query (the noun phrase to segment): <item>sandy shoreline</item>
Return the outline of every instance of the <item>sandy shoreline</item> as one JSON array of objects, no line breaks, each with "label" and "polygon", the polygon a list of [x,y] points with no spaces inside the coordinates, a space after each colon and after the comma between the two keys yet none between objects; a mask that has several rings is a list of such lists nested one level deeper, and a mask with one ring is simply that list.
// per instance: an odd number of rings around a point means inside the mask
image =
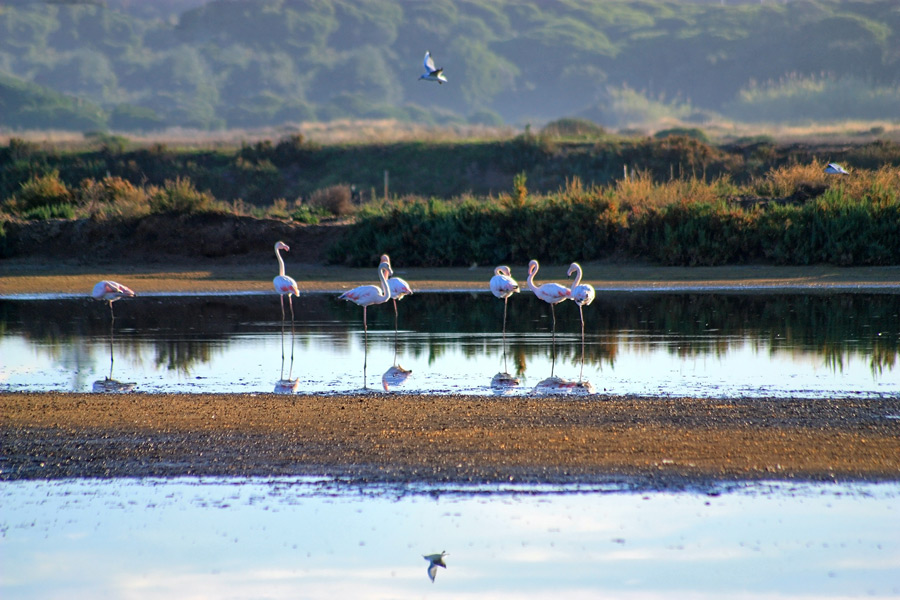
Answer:
[{"label": "sandy shoreline", "polygon": [[657,488],[740,480],[801,480],[900,481],[900,399],[879,400],[657,399],[593,396],[589,399],[471,397],[376,394],[335,396],[254,394],[155,394],[0,393],[0,437],[3,447],[0,480],[82,477],[324,475],[355,483],[453,482],[463,483],[500,482],[562,483],[624,481]]},{"label": "sandy shoreline", "polygon": [[[131,287],[138,293],[212,293],[249,292],[272,293],[272,277],[278,272],[274,258],[258,257],[253,259],[212,261],[202,260],[177,263],[84,265],[21,259],[0,261],[0,297],[34,294],[88,294],[95,283],[102,279],[113,279]],[[665,267],[637,264],[584,263],[585,281],[601,291],[642,291],[663,290],[795,292],[814,291],[900,292],[900,266],[842,268],[825,265],[800,267],[791,266],[745,265],[714,267]],[[487,290],[492,271],[490,266],[431,268],[405,268],[395,263],[396,275],[404,278],[418,291],[454,291]],[[302,292],[324,292],[337,293],[363,283],[376,283],[375,269],[291,263],[288,259],[287,273],[296,279]],[[566,265],[541,265],[540,281],[566,281]],[[514,276],[523,286],[527,275],[525,265],[510,265]]]}]

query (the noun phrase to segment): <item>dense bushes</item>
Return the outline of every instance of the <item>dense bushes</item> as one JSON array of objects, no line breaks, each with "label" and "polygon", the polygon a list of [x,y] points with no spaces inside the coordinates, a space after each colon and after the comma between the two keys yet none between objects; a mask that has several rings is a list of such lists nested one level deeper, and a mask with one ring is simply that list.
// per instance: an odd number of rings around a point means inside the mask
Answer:
[{"label": "dense bushes", "polygon": [[[876,172],[858,172],[849,177],[829,182],[821,196],[800,203],[785,203],[783,197],[758,197],[751,203],[737,202],[745,197],[729,195],[729,191],[743,191],[724,181],[676,180],[655,184],[645,175],[616,186],[582,189],[577,180],[555,194],[526,197],[522,203],[507,195],[493,201],[413,199],[367,206],[341,246],[333,249],[330,260],[360,266],[372,264],[381,251],[403,256],[405,265],[439,266],[510,262],[524,263],[533,257],[552,262],[617,258],[643,258],[670,265],[713,265],[730,263],[771,262],[782,264],[807,264],[824,262],[842,265],[900,264],[900,170],[886,167]],[[788,185],[790,169],[773,176],[788,199],[797,192]],[[810,168],[800,165],[794,178],[795,185],[803,185]],[[813,165],[818,173],[823,165]]]}]

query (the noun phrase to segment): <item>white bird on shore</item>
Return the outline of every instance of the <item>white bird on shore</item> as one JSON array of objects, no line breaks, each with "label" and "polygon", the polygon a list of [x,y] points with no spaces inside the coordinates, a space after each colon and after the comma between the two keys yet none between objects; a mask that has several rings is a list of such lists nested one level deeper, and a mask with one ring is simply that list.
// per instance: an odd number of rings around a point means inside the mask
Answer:
[{"label": "white bird on shore", "polygon": [[299,289],[296,281],[291,277],[286,275],[284,262],[280,254],[281,250],[290,251],[289,246],[282,241],[278,241],[274,246],[274,250],[279,266],[279,274],[273,278],[273,285],[275,290],[279,295],[282,318],[281,338],[282,350],[282,377],[283,375],[284,349],[284,334],[285,314],[283,306],[283,298],[287,294],[291,315],[291,341],[292,345],[291,352],[291,371],[292,367],[294,354],[294,313],[292,303],[292,296],[299,296]]},{"label": "white bird on shore", "polygon": [[425,560],[429,561],[429,565],[427,571],[428,575],[432,582],[434,582],[438,566],[444,568],[448,567],[442,559],[449,554],[443,550],[440,554],[422,555]]},{"label": "white bird on shore", "polygon": [[547,283],[537,286],[534,282],[534,278],[539,269],[539,264],[537,260],[531,260],[529,264],[528,271],[527,285],[535,294],[540,299],[550,304],[551,308],[553,327],[553,331],[555,335],[555,316],[554,305],[570,298],[572,293],[569,288],[557,283]]},{"label": "white bird on shore", "polygon": [[836,163],[830,163],[825,167],[824,172],[828,174],[849,174],[849,172],[845,170],[842,166]]},{"label": "white bird on shore", "polygon": [[443,74],[443,68],[436,68],[433,60],[431,56],[430,51],[426,51],[424,59],[424,63],[425,73],[418,79],[429,81],[435,81],[441,84],[447,82],[447,80]]}]

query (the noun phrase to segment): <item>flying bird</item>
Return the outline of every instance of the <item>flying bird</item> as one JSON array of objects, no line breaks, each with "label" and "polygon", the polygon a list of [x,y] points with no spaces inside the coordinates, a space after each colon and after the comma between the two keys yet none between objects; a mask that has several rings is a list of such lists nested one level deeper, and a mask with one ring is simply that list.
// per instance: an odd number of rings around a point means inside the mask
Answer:
[{"label": "flying bird", "polygon": [[427,571],[428,575],[432,582],[434,582],[438,566],[444,568],[448,567],[442,559],[449,554],[443,550],[440,554],[422,555],[425,560],[429,561],[429,565]]},{"label": "flying bird", "polygon": [[828,174],[849,174],[849,172],[845,170],[842,166],[836,163],[830,163],[825,167],[824,172]]},{"label": "flying bird", "polygon": [[419,77],[420,80],[435,81],[441,84],[448,81],[443,74],[443,68],[436,68],[433,60],[431,56],[430,51],[426,51],[424,59],[424,63],[425,73]]}]

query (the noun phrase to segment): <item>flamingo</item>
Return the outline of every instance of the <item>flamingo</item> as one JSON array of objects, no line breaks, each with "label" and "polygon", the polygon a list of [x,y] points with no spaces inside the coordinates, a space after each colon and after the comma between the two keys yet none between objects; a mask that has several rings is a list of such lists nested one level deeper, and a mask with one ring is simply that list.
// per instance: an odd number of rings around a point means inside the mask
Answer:
[{"label": "flamingo", "polygon": [[[95,382],[94,387],[95,391],[129,391],[135,384],[120,384],[112,379],[113,367],[114,362],[113,347],[114,319],[113,302],[125,297],[135,297],[136,293],[128,287],[111,280],[103,280],[94,285],[92,292],[92,297],[97,300],[107,301],[109,305],[111,318],[110,327],[110,373],[104,382]],[[126,386],[127,389],[118,389],[117,385]]]},{"label": "flamingo", "polygon": [[446,569],[447,566],[443,559],[446,556],[450,554],[443,550],[440,554],[422,555],[425,560],[429,561],[429,565],[427,571],[428,575],[432,582],[434,582],[438,566]]},{"label": "flamingo", "polygon": [[429,81],[435,81],[441,84],[448,81],[443,74],[443,68],[436,68],[433,60],[431,56],[430,51],[426,51],[424,59],[424,63],[425,73],[418,79]]},{"label": "flamingo", "polygon": [[381,282],[381,286],[371,285],[365,285],[354,288],[343,293],[338,298],[342,300],[347,300],[363,307],[364,329],[367,334],[367,320],[366,311],[367,307],[371,305],[384,303],[391,298],[391,292],[388,279],[393,273],[389,264],[383,261],[379,266],[379,277]]},{"label": "flamingo", "polygon": [[553,330],[555,334],[555,313],[554,308],[555,304],[562,302],[570,298],[571,292],[569,288],[557,283],[546,283],[539,286],[535,285],[534,278],[539,269],[539,264],[537,260],[531,260],[528,269],[528,276],[527,283],[529,287],[535,294],[540,299],[550,304],[553,320]]},{"label": "flamingo", "polygon": [[[395,313],[395,334],[397,330],[397,320],[398,314],[397,305],[397,301],[413,293],[410,286],[404,279],[391,275],[388,281],[388,283]],[[390,258],[387,254],[383,254],[380,259],[380,264],[386,264],[393,274]]]},{"label": "flamingo", "polygon": [[582,348],[581,369],[579,381],[582,379],[584,362],[585,346],[583,307],[591,304],[595,297],[595,289],[589,284],[582,284],[582,268],[577,262],[573,262],[568,269],[567,276],[576,275],[571,287],[571,299],[578,305],[579,309],[581,324],[581,334]]},{"label": "flamingo", "polygon": [[842,166],[836,163],[828,163],[824,170],[825,173],[830,174],[850,174]]},{"label": "flamingo", "polygon": [[504,300],[503,328],[502,329],[504,368],[504,373],[495,376],[494,381],[502,382],[511,381],[516,381],[508,372],[506,364],[505,326],[507,315],[507,305],[508,299],[511,295],[520,291],[518,283],[512,278],[510,268],[507,266],[502,265],[495,268],[494,275],[490,281],[490,290],[496,297]]},{"label": "flamingo", "polygon": [[289,246],[281,241],[277,241],[274,247],[274,251],[279,264],[279,275],[273,279],[273,284],[275,291],[279,294],[282,316],[282,376],[283,372],[284,351],[283,346],[285,313],[283,306],[283,299],[284,295],[288,296],[291,315],[292,347],[291,358],[291,367],[293,363],[294,313],[292,305],[292,296],[299,296],[299,289],[296,281],[292,277],[285,275],[285,269],[284,262],[280,254],[281,250],[290,251]]}]

